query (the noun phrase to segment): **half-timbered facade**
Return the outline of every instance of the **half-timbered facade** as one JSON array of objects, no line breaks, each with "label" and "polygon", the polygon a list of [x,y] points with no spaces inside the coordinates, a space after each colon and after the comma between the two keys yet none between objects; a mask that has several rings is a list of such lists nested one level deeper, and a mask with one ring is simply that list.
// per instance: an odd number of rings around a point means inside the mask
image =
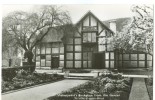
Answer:
[{"label": "half-timbered facade", "polygon": [[76,25],[77,29],[78,27],[78,32],[74,33],[73,37],[69,38],[69,40],[65,46],[65,68],[74,68],[91,69],[110,68],[114,68],[114,54],[113,49],[110,44],[111,37],[113,36],[114,32],[105,26],[95,15],[90,12],[88,12]]},{"label": "half-timbered facade", "polygon": [[[93,13],[89,11],[89,12],[84,15],[75,25],[75,27],[79,30],[70,34],[72,34],[72,35],[68,37],[66,42],[64,43],[62,42],[63,34],[60,32],[52,30],[45,37],[42,41],[41,43],[36,46],[36,68],[52,69],[61,67],[67,69],[105,69],[122,68],[120,69],[127,68],[145,68],[153,65],[151,56],[148,55],[144,53],[138,54],[138,52],[135,54],[130,53],[128,54],[122,54],[124,53],[119,54],[116,52],[114,52],[114,49],[112,43],[113,35],[115,34],[116,30],[116,25],[115,20],[111,20],[109,23],[109,28],[98,19]],[[136,56],[137,58],[134,57]]]}]

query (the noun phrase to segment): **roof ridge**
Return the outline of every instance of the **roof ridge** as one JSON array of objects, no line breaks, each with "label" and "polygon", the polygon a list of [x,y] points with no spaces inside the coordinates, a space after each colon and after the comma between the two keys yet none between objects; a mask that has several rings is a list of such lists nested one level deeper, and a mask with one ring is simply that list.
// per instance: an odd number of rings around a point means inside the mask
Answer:
[{"label": "roof ridge", "polygon": [[86,12],[82,18],[81,16],[81,19],[74,25],[78,25],[80,22],[80,21],[84,19],[86,15],[87,16],[89,14],[90,14],[98,20],[107,30],[113,33],[114,33],[111,29],[106,26],[100,19],[91,12],[91,10],[88,10],[87,13]]}]

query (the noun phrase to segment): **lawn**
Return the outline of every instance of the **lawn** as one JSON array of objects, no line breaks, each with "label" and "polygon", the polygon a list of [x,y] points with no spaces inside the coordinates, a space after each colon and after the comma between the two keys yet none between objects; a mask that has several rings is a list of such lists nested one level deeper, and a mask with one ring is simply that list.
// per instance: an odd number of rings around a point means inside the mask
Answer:
[{"label": "lawn", "polygon": [[113,72],[107,72],[109,73],[105,73],[98,77],[84,84],[78,86],[69,90],[48,98],[45,100],[73,100],[90,99],[97,99],[101,98],[105,100],[128,100],[129,95],[131,88],[132,83],[132,79],[128,78],[123,78],[121,74],[111,73]]},{"label": "lawn", "polygon": [[45,83],[53,82],[64,79],[65,78],[61,75],[53,74],[48,75],[50,74],[42,73],[42,74],[34,72],[35,73],[30,73],[29,71],[21,70],[19,70],[15,76],[15,77],[10,80],[2,79],[2,93],[13,90],[15,90],[23,88],[32,86]]}]

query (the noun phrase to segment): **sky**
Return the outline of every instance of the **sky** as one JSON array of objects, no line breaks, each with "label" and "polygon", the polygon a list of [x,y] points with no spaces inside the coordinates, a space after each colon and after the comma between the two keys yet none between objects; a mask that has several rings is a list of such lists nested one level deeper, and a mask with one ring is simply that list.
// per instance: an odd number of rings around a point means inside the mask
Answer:
[{"label": "sky", "polygon": [[[126,5],[110,4],[96,4],[98,5],[90,4],[72,4],[68,5],[58,5],[63,7],[62,8],[68,11],[69,11],[71,17],[73,22],[74,23],[78,22],[83,15],[89,11],[90,11],[96,15],[99,19],[103,21],[106,20],[112,19],[125,17],[129,17],[133,16],[133,13],[131,11],[131,5],[127,5],[126,3]],[[10,12],[17,11],[24,11],[29,12],[33,11],[37,9],[36,5],[2,5],[2,17],[7,16]]]}]

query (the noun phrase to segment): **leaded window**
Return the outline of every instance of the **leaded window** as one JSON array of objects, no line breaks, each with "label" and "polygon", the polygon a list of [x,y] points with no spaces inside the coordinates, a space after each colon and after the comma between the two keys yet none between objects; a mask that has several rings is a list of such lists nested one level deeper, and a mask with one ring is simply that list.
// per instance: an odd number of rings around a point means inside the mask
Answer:
[{"label": "leaded window", "polygon": [[83,43],[89,43],[96,42],[96,33],[83,33]]}]

